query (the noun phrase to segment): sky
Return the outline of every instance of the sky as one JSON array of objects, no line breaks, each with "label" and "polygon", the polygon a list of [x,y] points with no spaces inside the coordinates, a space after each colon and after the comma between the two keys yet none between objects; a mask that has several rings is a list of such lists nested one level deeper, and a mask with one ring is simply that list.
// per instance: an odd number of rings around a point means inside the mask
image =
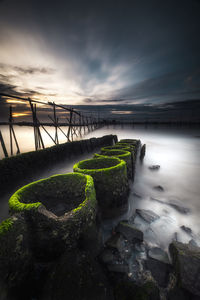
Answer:
[{"label": "sky", "polygon": [[[153,0],[122,1],[114,0],[101,1],[65,0],[50,1],[42,0],[0,0],[0,93],[15,95],[72,106],[89,111],[101,112],[103,117],[145,117],[153,118],[157,116],[162,119],[171,116],[178,116],[187,114],[187,118],[198,119],[200,114],[200,16],[200,0],[171,0],[167,1]],[[0,101],[0,119],[6,118],[10,100],[1,96]],[[12,103],[17,115],[27,113],[27,105]]]}]

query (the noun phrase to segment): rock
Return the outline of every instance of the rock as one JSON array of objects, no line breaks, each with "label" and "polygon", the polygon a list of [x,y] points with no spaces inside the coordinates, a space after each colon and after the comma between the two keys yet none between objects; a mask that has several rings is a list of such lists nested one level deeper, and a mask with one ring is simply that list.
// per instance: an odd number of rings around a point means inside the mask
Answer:
[{"label": "rock", "polygon": [[141,148],[140,155],[140,160],[142,161],[144,158],[146,151],[146,144],[143,144]]},{"label": "rock", "polygon": [[111,249],[106,248],[106,250],[105,248],[100,256],[100,260],[104,263],[109,263],[115,260],[115,256],[112,251]]},{"label": "rock", "polygon": [[199,247],[195,247],[189,244],[185,244],[178,242],[172,242],[169,247],[169,250],[172,257],[173,264],[175,268],[176,274],[178,279],[178,283],[180,287],[185,289],[195,295],[200,296],[200,271],[199,273],[200,267],[200,249]]},{"label": "rock", "polygon": [[56,300],[60,299],[81,300],[113,300],[112,292],[109,284],[100,264],[93,258],[89,252],[84,252],[77,249],[72,249],[74,250],[66,251],[65,253],[60,259],[56,261],[48,275],[45,281],[45,286],[43,291],[43,295],[38,299],[45,300]]},{"label": "rock", "polygon": [[164,188],[160,185],[152,187],[156,190],[160,191],[160,192],[164,191]]},{"label": "rock", "polygon": [[119,233],[117,233],[113,235],[106,241],[106,244],[107,246],[119,251],[120,253],[123,250],[124,246],[124,240],[121,234]]},{"label": "rock", "polygon": [[168,285],[169,279],[169,275],[172,270],[172,266],[171,265],[167,263],[163,263],[162,261],[155,259],[151,258],[147,258],[149,259],[145,260],[145,267],[149,270],[150,270],[153,277],[155,279],[159,286],[164,287],[165,287]]},{"label": "rock", "polygon": [[169,202],[167,203],[166,204],[172,207],[179,212],[183,214],[186,214],[190,212],[190,209],[182,206],[178,204]]},{"label": "rock", "polygon": [[147,167],[151,170],[159,170],[160,169],[160,165],[154,165]]},{"label": "rock", "polygon": [[131,299],[140,300],[160,300],[159,294],[159,290],[154,280],[144,280],[140,283],[136,283],[130,280],[119,280],[121,281],[117,282],[114,288],[114,292],[115,300],[127,300]]},{"label": "rock", "polygon": [[141,199],[142,197],[142,196],[134,192],[133,195],[134,196]]},{"label": "rock", "polygon": [[136,213],[144,220],[148,223],[151,223],[160,218],[157,214],[150,210],[140,209],[136,209]]},{"label": "rock", "polygon": [[198,245],[194,239],[192,239],[189,241],[189,245],[193,246],[194,247],[198,247]]},{"label": "rock", "polygon": [[159,199],[152,197],[150,197],[150,200],[152,200],[162,204],[168,204],[163,201]]},{"label": "rock", "polygon": [[148,252],[148,255],[149,257],[157,260],[167,264],[170,264],[169,258],[166,252],[160,248],[158,247],[153,247],[155,248],[151,248]]},{"label": "rock", "polygon": [[120,222],[115,229],[117,231],[115,232],[120,232],[127,240],[131,241],[135,241],[140,240],[138,241],[143,241],[143,232],[138,229],[132,225],[125,222]]},{"label": "rock", "polygon": [[192,236],[192,232],[191,228],[187,227],[183,225],[180,227],[183,231],[184,231],[191,236]]},{"label": "rock", "polygon": [[129,271],[129,267],[128,264],[123,263],[120,263],[116,264],[108,264],[107,267],[110,272],[126,273],[130,272]]}]

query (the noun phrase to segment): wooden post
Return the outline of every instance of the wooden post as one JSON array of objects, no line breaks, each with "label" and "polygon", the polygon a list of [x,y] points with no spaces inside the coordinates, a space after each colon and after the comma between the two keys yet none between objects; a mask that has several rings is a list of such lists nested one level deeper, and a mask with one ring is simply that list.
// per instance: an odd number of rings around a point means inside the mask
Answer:
[{"label": "wooden post", "polygon": [[5,157],[8,157],[8,154],[4,141],[1,131],[0,132],[0,140],[1,144],[4,154]]},{"label": "wooden post", "polygon": [[10,141],[11,157],[13,154],[13,139],[14,137],[14,141],[17,149],[17,154],[21,153],[20,152],[19,146],[17,140],[13,126],[13,119],[12,112],[12,108],[10,105],[9,114],[9,125],[10,137]]},{"label": "wooden post", "polygon": [[69,142],[70,140],[70,138],[71,126],[73,114],[73,109],[70,110],[70,115],[69,124],[67,136]]}]

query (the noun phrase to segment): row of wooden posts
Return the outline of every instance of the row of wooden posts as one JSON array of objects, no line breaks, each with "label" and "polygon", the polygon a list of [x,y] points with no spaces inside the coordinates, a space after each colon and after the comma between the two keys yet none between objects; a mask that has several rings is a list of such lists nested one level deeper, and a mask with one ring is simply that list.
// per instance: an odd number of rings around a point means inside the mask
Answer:
[{"label": "row of wooden posts", "polygon": [[[84,135],[102,126],[103,122],[99,118],[95,118],[87,116],[80,112],[72,108],[67,108],[64,106],[56,104],[52,102],[45,103],[45,102],[28,99],[9,95],[0,93],[0,96],[4,96],[8,98],[14,98],[20,100],[28,101],[30,106],[32,117],[32,121],[31,126],[33,126],[34,134],[35,150],[44,149],[45,147],[41,132],[42,128],[50,138],[55,145],[59,144],[58,131],[60,131],[66,138],[66,142],[70,142],[76,139],[80,138]],[[9,126],[10,142],[10,155],[20,154],[20,149],[14,129],[14,125],[22,125],[21,123],[14,122],[12,105],[9,108],[9,115],[8,122],[3,122]],[[53,117],[49,115],[48,116],[51,122],[40,122],[38,117],[37,108],[37,104],[43,104],[52,107],[53,111]],[[59,123],[59,118],[56,110],[57,108],[62,109],[67,112],[66,122]],[[5,157],[9,156],[3,136],[0,129],[0,144],[2,148]],[[46,126],[50,126],[55,128],[55,133],[53,137],[47,129]],[[67,133],[65,133],[61,127],[68,126]],[[24,126],[29,125],[30,127],[30,123],[23,122]],[[16,153],[14,153],[14,148],[16,148]]]}]

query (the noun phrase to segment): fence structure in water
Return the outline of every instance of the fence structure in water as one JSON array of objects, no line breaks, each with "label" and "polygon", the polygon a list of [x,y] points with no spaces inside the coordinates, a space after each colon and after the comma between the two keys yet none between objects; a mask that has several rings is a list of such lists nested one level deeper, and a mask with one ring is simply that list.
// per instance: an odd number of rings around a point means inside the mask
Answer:
[{"label": "fence structure in water", "polygon": [[[103,126],[105,123],[98,118],[86,115],[76,109],[57,104],[53,102],[45,102],[11,95],[0,93],[0,96],[17,100],[27,102],[29,107],[31,116],[32,118],[32,122],[15,122],[13,115],[13,108],[10,104],[9,111],[8,122],[0,122],[0,125],[5,125],[9,127],[9,134],[10,138],[9,145],[9,152],[6,146],[5,140],[0,129],[0,146],[2,150],[5,157],[11,156],[20,153],[20,146],[17,140],[16,133],[15,135],[14,125],[25,126],[32,126],[34,131],[34,138],[35,150],[44,149],[45,146],[42,135],[42,131],[46,133],[54,144],[59,144],[58,131],[60,131],[65,137],[67,142],[71,142],[75,139],[81,138],[84,135],[94,130]],[[53,115],[47,115],[50,121],[46,122],[39,121],[38,105],[45,105],[52,114]],[[66,116],[64,117],[65,121],[61,122],[59,119],[60,110]],[[47,129],[48,126],[54,127],[54,135],[51,134]],[[67,127],[67,132],[64,132],[63,127]],[[14,148],[16,148],[16,153],[14,153]]]}]

